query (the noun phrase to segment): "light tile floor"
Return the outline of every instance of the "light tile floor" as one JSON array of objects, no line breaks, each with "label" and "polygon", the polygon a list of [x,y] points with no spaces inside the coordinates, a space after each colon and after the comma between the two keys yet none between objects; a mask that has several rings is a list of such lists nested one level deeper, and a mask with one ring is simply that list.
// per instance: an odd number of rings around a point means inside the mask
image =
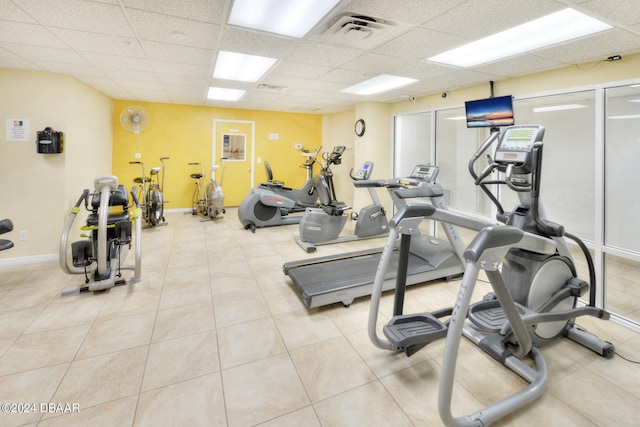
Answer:
[{"label": "light tile floor", "polygon": [[[374,348],[366,333],[369,298],[357,299],[348,309],[339,304],[308,311],[281,270],[283,262],[309,257],[293,241],[297,226],[260,229],[254,234],[242,229],[232,208],[223,219],[209,223],[181,213],[168,214],[168,226],[143,231],[143,271],[141,283],[100,293],[60,298],[60,290],[82,285],[82,277],[65,275],[55,262],[0,268],[0,403],[36,405],[34,412],[0,413],[0,426],[395,426],[442,426],[437,410],[438,386],[444,343],[434,343],[410,358]],[[640,426],[640,367],[617,357],[607,361],[572,342],[561,341],[543,349],[550,372],[549,388],[542,398],[496,424],[505,426]],[[463,341],[454,394],[454,415],[468,414],[521,388],[524,382],[468,342]],[[412,310],[429,310],[449,305],[455,297],[459,280],[414,286],[408,291],[407,306]],[[581,318],[579,324],[614,343],[621,354],[640,360],[640,337],[634,332],[611,322]],[[317,256],[380,245],[381,240],[320,247]],[[80,412],[63,413],[64,406],[42,411],[41,403],[76,405]],[[382,320],[388,317],[393,296],[384,295]]]}]

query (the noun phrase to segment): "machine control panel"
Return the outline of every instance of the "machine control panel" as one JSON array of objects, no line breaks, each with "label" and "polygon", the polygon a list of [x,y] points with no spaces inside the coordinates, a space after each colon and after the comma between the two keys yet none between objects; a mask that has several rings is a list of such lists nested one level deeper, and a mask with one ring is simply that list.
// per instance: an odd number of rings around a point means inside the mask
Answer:
[{"label": "machine control panel", "polygon": [[514,126],[506,129],[496,150],[495,155],[496,162],[513,163],[525,163],[527,159],[528,155],[531,151],[535,142],[541,141],[543,130],[537,126]]},{"label": "machine control panel", "polygon": [[372,172],[374,164],[368,161],[363,163],[363,164],[356,172],[351,175],[352,179],[357,180],[366,180],[370,179]]},{"label": "machine control panel", "polygon": [[412,178],[417,178],[424,181],[431,182],[435,181],[439,171],[438,167],[434,165],[416,165],[411,175]]},{"label": "machine control panel", "polygon": [[534,146],[537,142],[542,142],[544,134],[544,127],[537,125],[520,125],[506,128],[495,151],[494,158],[497,163],[506,166],[513,164],[516,168],[513,173],[530,173],[532,158],[531,154]]}]

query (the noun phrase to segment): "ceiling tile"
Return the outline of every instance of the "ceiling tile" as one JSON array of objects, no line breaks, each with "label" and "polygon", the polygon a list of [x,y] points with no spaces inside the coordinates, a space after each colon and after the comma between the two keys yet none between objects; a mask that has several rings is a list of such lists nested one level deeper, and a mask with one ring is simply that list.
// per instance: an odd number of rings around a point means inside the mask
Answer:
[{"label": "ceiling tile", "polygon": [[295,46],[286,58],[289,61],[337,67],[363,54],[363,50],[352,48],[348,48],[313,42],[306,42],[302,41]]},{"label": "ceiling tile", "polygon": [[118,5],[81,0],[56,0],[52,2],[45,0],[20,0],[20,6],[24,9],[40,23],[49,27],[64,28],[130,37],[134,36],[122,8]]},{"label": "ceiling tile", "polygon": [[321,65],[300,63],[287,61],[279,61],[269,73],[271,75],[275,74],[286,77],[291,77],[295,78],[298,77],[308,79],[315,79],[325,74],[331,70],[331,67]]},{"label": "ceiling tile", "polygon": [[374,50],[375,54],[376,53],[408,58],[423,59],[437,54],[468,42],[470,39],[457,36],[444,32],[437,31],[425,28],[416,28],[406,33]]},{"label": "ceiling tile", "polygon": [[226,25],[220,40],[219,50],[235,52],[269,57],[281,59],[287,55],[298,42],[290,38],[254,31],[243,29],[229,25]]},{"label": "ceiling tile", "polygon": [[587,10],[597,17],[606,21],[611,21],[615,23],[629,26],[637,24],[640,24],[640,2],[636,1],[602,0],[589,0],[579,5],[578,9],[582,11]]},{"label": "ceiling tile", "polygon": [[226,0],[192,0],[186,1],[164,0],[123,0],[124,6],[129,9],[151,11],[183,18],[191,20],[221,24],[225,22],[227,17],[230,2]]},{"label": "ceiling tile", "polygon": [[577,64],[594,61],[603,60],[612,55],[622,51],[627,51],[640,52],[640,35],[634,34],[628,31],[620,29],[613,29],[595,35],[591,37],[581,39],[561,45],[536,51],[534,55],[553,60],[563,64]]},{"label": "ceiling tile", "polygon": [[4,0],[0,2],[0,20],[4,20],[17,22],[30,23],[36,23],[36,21],[28,14],[12,2]]},{"label": "ceiling tile", "polygon": [[208,49],[215,49],[219,36],[220,26],[214,24],[196,21],[154,13],[142,11],[133,10],[128,12],[131,22],[135,29],[137,36],[142,40],[146,40],[182,46],[187,46]]},{"label": "ceiling tile", "polygon": [[70,47],[79,51],[109,54],[121,56],[138,57],[143,58],[145,55],[140,44],[136,38],[132,37],[124,37],[116,35],[95,33],[83,31],[63,29],[52,29],[52,32],[58,36],[64,43]]},{"label": "ceiling tile", "polygon": [[[342,65],[341,68],[366,72],[372,74],[387,74],[392,70],[400,70],[409,65],[414,60],[407,58],[397,57],[373,53],[366,53]],[[399,74],[403,76],[405,74]]]},{"label": "ceiling tile", "polygon": [[148,55],[150,59],[176,63],[204,66],[212,66],[215,51],[204,49],[149,41],[142,41],[143,48]]},{"label": "ceiling tile", "polygon": [[565,8],[562,4],[552,0],[537,0],[533,1],[511,0],[469,0],[421,25],[426,28],[465,38],[470,40],[487,36],[507,29],[533,19],[538,18]]},{"label": "ceiling tile", "polygon": [[61,41],[50,31],[41,25],[37,25],[5,21],[0,21],[1,28],[0,35],[0,42],[5,42],[20,43],[29,46],[39,46],[57,48],[66,48],[67,46]]}]

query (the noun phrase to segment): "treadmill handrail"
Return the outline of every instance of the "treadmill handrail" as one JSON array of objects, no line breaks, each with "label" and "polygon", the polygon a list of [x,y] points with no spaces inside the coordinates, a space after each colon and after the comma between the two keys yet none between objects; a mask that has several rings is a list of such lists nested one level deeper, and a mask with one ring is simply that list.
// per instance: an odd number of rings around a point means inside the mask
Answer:
[{"label": "treadmill handrail", "polygon": [[407,204],[399,209],[397,213],[393,216],[389,222],[389,228],[396,228],[400,226],[403,220],[412,220],[420,218],[425,219],[434,220],[477,231],[483,230],[486,227],[496,225],[487,221],[466,216],[427,204]]},{"label": "treadmill handrail", "polygon": [[365,180],[353,181],[354,187],[359,188],[376,187],[399,188],[406,187],[406,185],[399,183],[397,179],[390,180],[386,179],[377,179],[375,180]]},{"label": "treadmill handrail", "polygon": [[401,199],[418,198],[426,198],[442,196],[445,194],[442,188],[439,184],[432,184],[427,186],[412,187],[408,188],[400,188],[393,191],[396,196]]}]

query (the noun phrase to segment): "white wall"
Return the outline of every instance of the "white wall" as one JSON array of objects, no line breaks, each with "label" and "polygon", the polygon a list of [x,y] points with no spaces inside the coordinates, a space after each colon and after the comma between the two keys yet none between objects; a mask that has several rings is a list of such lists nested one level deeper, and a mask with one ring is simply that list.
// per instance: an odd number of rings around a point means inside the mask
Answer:
[{"label": "white wall", "polygon": [[[111,173],[112,155],[112,103],[111,99],[71,77],[57,74],[22,70],[0,69],[0,92],[2,96],[0,107],[0,218],[12,218],[15,227],[14,231],[2,236],[14,240],[15,248],[0,253],[0,260],[5,259],[31,257],[50,257],[57,254],[58,244],[64,221],[69,210],[84,188],[91,188],[95,175]],[[64,150],[62,154],[37,154],[35,143],[37,132],[48,126],[64,133]],[[28,119],[30,124],[29,142],[8,142],[6,138],[6,121],[10,118]],[[26,241],[19,241],[20,231],[27,231],[28,237]]]}]

